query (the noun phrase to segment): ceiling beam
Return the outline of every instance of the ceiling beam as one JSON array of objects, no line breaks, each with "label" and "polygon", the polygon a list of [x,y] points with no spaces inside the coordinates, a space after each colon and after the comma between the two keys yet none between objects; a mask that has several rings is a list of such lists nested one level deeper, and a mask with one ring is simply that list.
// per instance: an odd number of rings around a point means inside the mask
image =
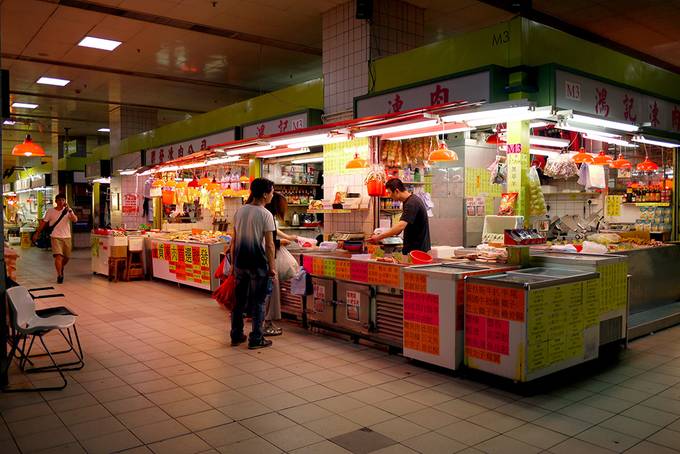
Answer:
[{"label": "ceiling beam", "polygon": [[205,113],[206,111],[172,107],[161,106],[133,103],[122,102],[91,98],[87,98],[76,96],[59,95],[43,93],[35,93],[26,91],[14,90],[10,90],[10,94],[24,96],[28,96],[51,99],[74,101],[87,103],[104,104],[119,106],[129,107],[144,108],[179,112],[197,114]]},{"label": "ceiling beam", "polygon": [[517,14],[528,19],[556,29],[576,37],[595,43],[658,67],[676,73],[680,73],[680,67],[659,58],[610,39],[576,25],[570,24],[559,18],[537,10],[532,7],[529,0],[506,1],[502,0],[477,0],[480,2],[513,13]]},{"label": "ceiling beam", "polygon": [[108,118],[101,120],[91,118],[89,119],[81,118],[61,117],[48,115],[28,114],[12,114],[10,118],[18,122],[22,122],[22,119],[26,119],[29,120],[33,119],[42,120],[55,120],[69,122],[99,123],[108,124]]},{"label": "ceiling beam", "polygon": [[322,49],[297,43],[267,37],[243,32],[196,23],[180,19],[121,8],[84,0],[39,0],[45,2],[98,13],[140,21],[200,33],[276,48],[289,51],[320,56],[322,55]]},{"label": "ceiling beam", "polygon": [[2,53],[1,58],[5,59],[43,64],[89,71],[92,71],[125,76],[144,78],[185,84],[206,86],[216,88],[241,91],[258,94],[266,93],[268,90],[261,90],[229,83],[218,82],[206,80],[180,77],[153,73],[149,73],[131,70],[126,70],[64,61],[62,60],[55,60],[39,57],[6,53]]}]

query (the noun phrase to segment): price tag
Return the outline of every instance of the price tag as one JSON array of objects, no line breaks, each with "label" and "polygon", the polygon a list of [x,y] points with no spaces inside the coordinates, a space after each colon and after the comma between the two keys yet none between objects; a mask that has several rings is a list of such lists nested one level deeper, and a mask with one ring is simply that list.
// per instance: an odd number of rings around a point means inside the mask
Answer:
[{"label": "price tag", "polygon": [[193,264],[193,258],[192,251],[191,247],[187,246],[185,246],[184,249],[184,262],[188,264]]},{"label": "price tag", "polygon": [[177,263],[179,259],[178,250],[178,246],[175,244],[171,244],[170,251],[170,259],[171,263]]},{"label": "price tag", "polygon": [[201,267],[208,267],[210,266],[209,259],[209,251],[207,247],[201,247],[200,250],[200,261]]},{"label": "price tag", "polygon": [[165,260],[165,251],[164,244],[159,242],[158,245],[158,258],[162,260]]},{"label": "price tag", "polygon": [[314,284],[313,289],[314,299],[317,300],[325,301],[326,297],[326,289],[324,285]]}]

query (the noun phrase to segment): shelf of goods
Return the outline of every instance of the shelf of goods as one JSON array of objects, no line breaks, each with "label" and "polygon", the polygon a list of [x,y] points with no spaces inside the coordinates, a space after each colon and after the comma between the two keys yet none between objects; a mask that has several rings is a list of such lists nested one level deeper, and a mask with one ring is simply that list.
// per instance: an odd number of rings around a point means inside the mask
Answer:
[{"label": "shelf of goods", "polygon": [[[628,264],[625,257],[606,255],[602,256],[568,255],[561,257],[547,253],[542,256],[532,257],[532,263],[539,267],[512,271],[498,275],[467,278],[465,292],[465,363],[468,367],[521,382],[527,382],[597,358],[601,346],[625,341],[627,334],[628,296]],[[562,264],[565,259],[570,267]]]},{"label": "shelf of goods", "polygon": [[150,242],[153,277],[203,289],[213,291],[219,287],[219,280],[214,277],[215,271],[220,263],[220,253],[224,251],[226,243],[222,242],[209,243],[153,238]]}]

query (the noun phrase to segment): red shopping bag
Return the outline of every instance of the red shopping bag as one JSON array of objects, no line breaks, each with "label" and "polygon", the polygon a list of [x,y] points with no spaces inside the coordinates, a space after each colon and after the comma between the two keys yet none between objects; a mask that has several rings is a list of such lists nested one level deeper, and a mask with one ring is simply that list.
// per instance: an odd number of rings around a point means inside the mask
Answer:
[{"label": "red shopping bag", "polygon": [[213,294],[213,298],[225,309],[229,311],[233,309],[235,302],[235,294],[236,280],[234,274],[228,276],[220,286]]}]

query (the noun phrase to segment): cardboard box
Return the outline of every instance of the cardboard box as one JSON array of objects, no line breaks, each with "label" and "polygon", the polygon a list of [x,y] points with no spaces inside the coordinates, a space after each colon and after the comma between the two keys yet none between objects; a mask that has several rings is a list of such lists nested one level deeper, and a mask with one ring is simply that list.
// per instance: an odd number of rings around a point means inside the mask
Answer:
[{"label": "cardboard box", "polygon": [[117,258],[127,258],[127,246],[112,246],[111,245],[110,250],[111,248],[110,257]]}]

